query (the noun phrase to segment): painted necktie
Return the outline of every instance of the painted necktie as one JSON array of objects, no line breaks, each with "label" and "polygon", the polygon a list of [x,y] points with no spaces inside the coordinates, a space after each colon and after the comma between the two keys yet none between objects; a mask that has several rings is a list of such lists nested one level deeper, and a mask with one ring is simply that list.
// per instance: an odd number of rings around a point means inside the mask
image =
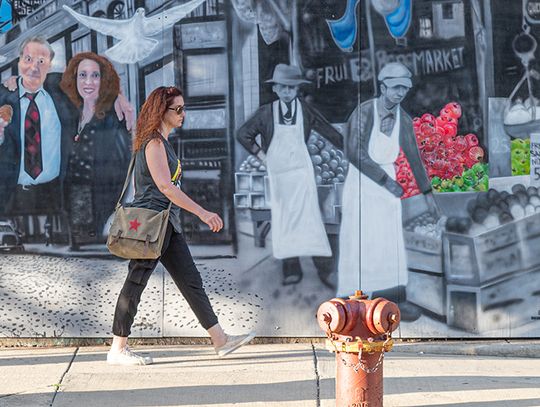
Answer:
[{"label": "painted necktie", "polygon": [[285,120],[290,121],[292,118],[292,102],[286,102],[287,110],[287,111],[283,116]]},{"label": "painted necktie", "polygon": [[40,125],[40,114],[35,99],[38,94],[25,93],[25,97],[29,99],[30,102],[25,116],[24,125],[25,142],[24,145],[24,170],[35,180],[41,173],[43,169],[42,157]]}]

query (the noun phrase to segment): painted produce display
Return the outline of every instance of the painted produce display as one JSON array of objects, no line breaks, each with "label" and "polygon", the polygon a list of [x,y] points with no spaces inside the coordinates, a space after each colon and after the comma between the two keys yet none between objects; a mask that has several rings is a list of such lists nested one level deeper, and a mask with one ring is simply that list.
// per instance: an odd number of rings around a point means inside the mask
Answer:
[{"label": "painted produce display", "polygon": [[511,165],[512,175],[516,176],[523,175],[530,175],[530,138],[524,139],[516,138],[511,141]]},{"label": "painted produce display", "polygon": [[347,159],[344,156],[342,151],[336,148],[324,138],[316,134],[312,134],[308,140],[308,143],[307,147],[314,166],[315,176],[317,185],[323,185],[335,183],[341,183],[345,181],[345,176],[347,172],[349,163]]},{"label": "painted produce display", "polygon": [[[458,103],[452,102],[444,106],[437,117],[429,113],[413,119],[414,132],[423,162],[434,189],[438,192],[486,191],[488,187],[487,164],[484,164],[484,150],[479,144],[478,137],[474,134],[458,135],[458,121],[462,114],[461,107]],[[481,172],[478,164],[483,166]]]}]

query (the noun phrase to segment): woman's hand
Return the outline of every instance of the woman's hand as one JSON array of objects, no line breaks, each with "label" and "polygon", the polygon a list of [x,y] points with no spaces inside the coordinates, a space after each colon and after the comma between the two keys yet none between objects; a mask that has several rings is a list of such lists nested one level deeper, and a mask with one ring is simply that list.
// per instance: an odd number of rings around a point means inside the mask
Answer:
[{"label": "woman's hand", "polygon": [[135,109],[124,95],[120,93],[114,103],[114,108],[118,118],[120,121],[125,118],[126,122],[126,127],[128,131],[134,130],[135,124]]},{"label": "woman's hand", "polygon": [[223,222],[219,215],[215,213],[204,210],[203,210],[202,214],[198,217],[202,220],[201,221],[208,225],[213,232],[219,232],[223,227]]},{"label": "woman's hand", "polygon": [[155,138],[148,143],[145,151],[146,155],[146,159],[150,173],[154,182],[160,191],[173,203],[183,209],[199,217],[201,221],[208,225],[213,232],[219,232],[223,227],[223,222],[219,215],[215,213],[207,211],[194,201],[179,188],[172,184],[170,171],[167,162],[167,156],[163,142],[159,139]]},{"label": "woman's hand", "polygon": [[17,80],[17,76],[11,76],[4,81],[3,82],[3,86],[7,88],[8,90],[12,92],[16,90],[18,87]]}]

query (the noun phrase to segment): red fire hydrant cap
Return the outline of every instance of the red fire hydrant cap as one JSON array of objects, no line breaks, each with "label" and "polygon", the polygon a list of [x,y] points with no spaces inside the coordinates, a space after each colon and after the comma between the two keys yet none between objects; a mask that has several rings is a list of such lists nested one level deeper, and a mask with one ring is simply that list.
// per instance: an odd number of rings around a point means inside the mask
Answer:
[{"label": "red fire hydrant cap", "polygon": [[344,327],[347,320],[347,317],[344,306],[338,302],[334,301],[328,301],[320,305],[317,314],[317,318],[319,325],[323,331],[328,333],[328,329],[331,332],[340,332]]},{"label": "red fire hydrant cap", "polygon": [[373,311],[373,326],[378,333],[383,334],[390,331],[394,331],[398,327],[400,320],[400,312],[398,306],[394,303],[386,300],[378,303]]}]

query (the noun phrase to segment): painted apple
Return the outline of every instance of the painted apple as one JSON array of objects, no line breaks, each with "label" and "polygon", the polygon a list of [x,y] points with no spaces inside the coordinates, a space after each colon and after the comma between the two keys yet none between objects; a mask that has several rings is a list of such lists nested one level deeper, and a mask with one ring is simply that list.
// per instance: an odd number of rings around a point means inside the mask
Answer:
[{"label": "painted apple", "polygon": [[465,134],[465,139],[466,139],[469,146],[470,147],[478,146],[479,142],[478,137],[474,134],[470,133],[466,135]]}]

